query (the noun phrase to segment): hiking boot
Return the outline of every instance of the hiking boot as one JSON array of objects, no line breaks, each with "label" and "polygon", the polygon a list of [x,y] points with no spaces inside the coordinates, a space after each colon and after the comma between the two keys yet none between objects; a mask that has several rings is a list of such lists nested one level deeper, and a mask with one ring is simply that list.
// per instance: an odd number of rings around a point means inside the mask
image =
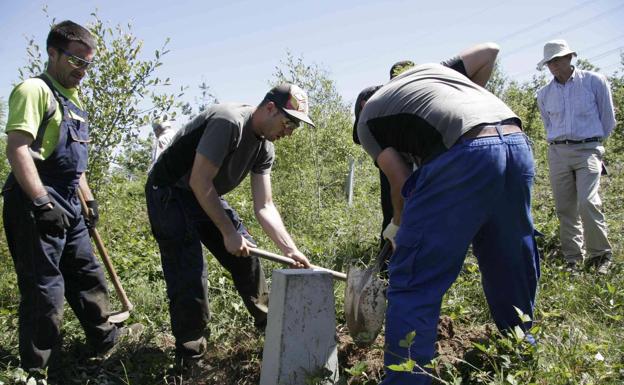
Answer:
[{"label": "hiking boot", "polygon": [[175,358],[175,363],[177,367],[183,368],[193,364],[199,360],[206,353],[207,349],[207,341],[205,337],[201,337],[197,339],[185,342],[180,345],[176,347]]},{"label": "hiking boot", "polygon": [[590,268],[594,268],[597,274],[604,275],[608,274],[612,263],[611,258],[612,256],[610,252],[601,256],[595,257],[589,260],[587,264]]},{"label": "hiking boot", "polygon": [[577,276],[580,272],[580,267],[578,262],[576,261],[567,261],[564,270],[570,274],[572,276]]},{"label": "hiking boot", "polygon": [[128,341],[137,341],[143,332],[145,328],[143,324],[139,323],[134,323],[130,325],[118,328],[117,334],[113,344],[100,349],[97,353],[97,358],[106,359],[116,352],[119,347],[121,342],[125,340]]}]

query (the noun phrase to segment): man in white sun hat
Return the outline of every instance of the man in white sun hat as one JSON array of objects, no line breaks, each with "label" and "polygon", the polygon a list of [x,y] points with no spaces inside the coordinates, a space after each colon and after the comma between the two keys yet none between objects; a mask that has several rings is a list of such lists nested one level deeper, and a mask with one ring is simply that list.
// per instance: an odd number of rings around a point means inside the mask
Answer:
[{"label": "man in white sun hat", "polygon": [[544,57],[538,64],[538,70],[546,65],[553,76],[551,82],[538,91],[537,98],[538,104],[547,134],[550,178],[557,213],[560,223],[561,250],[570,270],[575,271],[584,258],[583,243],[585,243],[588,264],[601,274],[608,273],[612,257],[612,249],[607,236],[607,227],[604,215],[601,210],[601,200],[598,192],[603,165],[602,161],[605,151],[603,144],[616,125],[614,110],[609,84],[605,76],[591,71],[581,70],[570,64],[576,52],[570,49],[565,40],[551,40],[544,45]]},{"label": "man in white sun hat", "polygon": [[157,120],[152,123],[152,127],[155,137],[152,152],[152,165],[158,158],[165,148],[169,145],[177,131],[173,128],[170,122],[166,120]]}]

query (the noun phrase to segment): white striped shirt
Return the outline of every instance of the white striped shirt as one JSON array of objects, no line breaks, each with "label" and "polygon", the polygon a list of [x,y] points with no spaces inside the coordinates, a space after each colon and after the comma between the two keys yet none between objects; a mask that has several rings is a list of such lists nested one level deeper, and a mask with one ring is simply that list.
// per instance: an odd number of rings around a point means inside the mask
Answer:
[{"label": "white striped shirt", "polygon": [[548,84],[538,91],[537,98],[538,104],[547,134],[547,141],[551,142],[555,140],[580,140],[597,137],[605,139],[612,131],[616,124],[614,110],[609,83],[603,75],[590,71],[581,70],[575,68],[572,74],[565,84],[559,83],[555,78]]}]

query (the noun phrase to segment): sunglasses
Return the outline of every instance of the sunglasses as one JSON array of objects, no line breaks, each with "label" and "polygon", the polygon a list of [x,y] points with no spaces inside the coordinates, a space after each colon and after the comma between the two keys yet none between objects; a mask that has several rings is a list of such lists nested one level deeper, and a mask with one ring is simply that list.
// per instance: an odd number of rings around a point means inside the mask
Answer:
[{"label": "sunglasses", "polygon": [[84,59],[74,55],[60,48],[56,48],[69,59],[68,60],[68,61],[73,67],[78,68],[87,68],[94,63],[92,62],[94,61],[88,61]]},{"label": "sunglasses", "polygon": [[290,130],[294,130],[298,128],[300,125],[300,121],[297,120],[291,117],[285,112],[282,109],[282,113],[284,116],[284,120],[283,118],[282,122],[285,127],[286,128]]}]

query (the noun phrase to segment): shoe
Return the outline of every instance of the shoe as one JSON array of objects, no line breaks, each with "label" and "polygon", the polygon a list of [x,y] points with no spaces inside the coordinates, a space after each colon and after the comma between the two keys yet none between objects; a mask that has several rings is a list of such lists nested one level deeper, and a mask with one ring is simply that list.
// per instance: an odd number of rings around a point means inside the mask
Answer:
[{"label": "shoe", "polygon": [[600,261],[596,267],[596,272],[601,275],[607,275],[609,272],[612,263],[610,259],[605,259],[601,261]]},{"label": "shoe", "polygon": [[106,359],[116,352],[119,347],[121,342],[125,340],[128,341],[137,341],[143,332],[145,328],[143,324],[139,323],[134,323],[128,326],[119,327],[117,333],[116,337],[112,345],[103,348],[99,350],[97,354],[97,358],[102,359]]},{"label": "shoe", "polygon": [[588,261],[587,265],[591,268],[595,268],[596,273],[602,275],[608,275],[612,262],[611,260],[612,256],[611,252],[606,254],[596,257],[595,257]]},{"label": "shoe", "polygon": [[579,274],[580,272],[579,263],[576,261],[567,261],[564,270],[570,274],[570,275],[575,276]]},{"label": "shoe", "polygon": [[183,368],[197,361],[203,357],[207,350],[207,342],[206,338],[202,336],[200,338],[182,343],[181,345],[176,347],[175,358],[175,362],[176,366]]}]

